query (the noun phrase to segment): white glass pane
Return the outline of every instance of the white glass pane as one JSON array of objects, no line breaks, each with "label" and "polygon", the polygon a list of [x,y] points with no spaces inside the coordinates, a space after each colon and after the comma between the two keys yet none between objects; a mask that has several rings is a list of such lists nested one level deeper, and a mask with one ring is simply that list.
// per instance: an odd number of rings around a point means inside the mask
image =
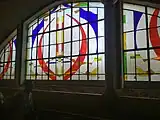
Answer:
[{"label": "white glass pane", "polygon": [[73,42],[72,45],[72,55],[79,55],[79,41],[75,42]]},{"label": "white glass pane", "polygon": [[65,29],[64,32],[64,42],[70,42],[71,40],[71,29]]},{"label": "white glass pane", "polygon": [[104,8],[98,8],[98,21],[100,19],[104,19]]},{"label": "white glass pane", "polygon": [[43,37],[43,45],[49,45],[49,33],[45,33]]},{"label": "white glass pane", "polygon": [[72,41],[79,40],[80,38],[80,34],[79,36],[80,32],[79,27],[73,27],[72,30]]},{"label": "white glass pane", "polygon": [[104,37],[100,37],[99,39],[98,37],[98,52],[105,52],[105,46]]},{"label": "white glass pane", "polygon": [[56,32],[51,32],[50,35],[50,44],[56,44]]},{"label": "white glass pane", "polygon": [[71,43],[65,43],[64,46],[64,56],[70,56],[71,54],[71,50],[70,52],[71,48]]}]

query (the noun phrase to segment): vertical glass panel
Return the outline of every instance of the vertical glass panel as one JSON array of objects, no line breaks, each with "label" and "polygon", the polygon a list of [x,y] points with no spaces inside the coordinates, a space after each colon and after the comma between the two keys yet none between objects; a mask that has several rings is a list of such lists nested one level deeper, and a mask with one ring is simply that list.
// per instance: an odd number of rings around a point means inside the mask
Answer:
[{"label": "vertical glass panel", "polygon": [[32,54],[31,57],[32,59],[36,59],[37,48],[36,50],[36,48],[32,48],[34,49],[30,49],[32,50]]},{"label": "vertical glass panel", "polygon": [[98,64],[96,60],[98,58],[97,55],[90,55],[89,58],[89,64],[88,62],[89,66],[89,80],[97,80],[98,68]]},{"label": "vertical glass panel", "polygon": [[127,32],[129,33],[124,33],[124,44],[126,47],[126,49],[134,49],[135,47],[134,48],[135,45],[134,32]]},{"label": "vertical glass panel", "polygon": [[70,42],[71,40],[71,29],[65,29],[64,32],[64,42]]},{"label": "vertical glass panel", "polygon": [[79,41],[75,41],[77,42],[73,42],[72,45],[72,55],[79,55]]},{"label": "vertical glass panel", "polygon": [[147,40],[146,36],[147,38],[146,31],[147,30],[142,30],[140,31],[136,31],[136,39],[134,38],[136,42],[137,46],[137,48],[147,48]]},{"label": "vertical glass panel", "polygon": [[36,61],[34,60],[35,61],[30,61],[29,65],[30,67],[30,75],[32,80],[35,80],[36,78],[36,71],[34,66],[36,65]]},{"label": "vertical glass panel", "polygon": [[64,46],[64,56],[70,56],[71,52],[71,43],[65,43]]},{"label": "vertical glass panel", "polygon": [[[79,61],[80,59],[79,63],[80,67],[80,74],[87,74],[87,65],[88,61],[87,60],[87,56],[78,56],[80,57]],[[83,61],[83,59],[84,59],[84,60]]]},{"label": "vertical glass panel", "polygon": [[80,40],[80,31],[79,26],[77,27],[73,27],[72,30],[72,41]]},{"label": "vertical glass panel", "polygon": [[149,80],[148,77],[148,73],[149,75],[148,70],[148,61],[147,50],[142,50],[144,51],[136,51],[136,67],[137,81],[148,81]]},{"label": "vertical glass panel", "polygon": [[32,46],[32,37],[28,37],[27,48],[31,48]]},{"label": "vertical glass panel", "polygon": [[[72,74],[78,74],[76,75],[80,74],[85,74],[83,72],[81,73],[79,67],[80,69],[80,59],[77,58],[79,57],[72,57]],[[74,65],[76,65],[76,68],[73,68]],[[79,69],[76,69],[77,68]]]},{"label": "vertical glass panel", "polygon": [[26,56],[27,60],[29,60],[31,59],[31,49],[27,49],[27,56],[26,54],[27,58]]},{"label": "vertical glass panel", "polygon": [[94,61],[98,63],[98,74],[105,74],[105,55],[103,54],[99,54],[97,58],[94,58]]},{"label": "vertical glass panel", "polygon": [[135,30],[134,29],[134,21],[133,16],[134,18],[133,13],[133,11],[123,10],[123,26],[124,32],[131,31]]},{"label": "vertical glass panel", "polygon": [[[98,21],[94,22],[91,22],[93,23],[89,25],[89,38],[95,38],[96,36],[95,32],[98,31],[98,26]],[[91,27],[93,26],[97,26],[97,27]]]},{"label": "vertical glass panel", "polygon": [[16,57],[16,51],[12,51],[12,61],[15,61]]},{"label": "vertical glass panel", "polygon": [[[89,20],[89,14],[88,16],[89,12],[88,14],[88,8],[82,8],[81,7],[80,12],[83,11],[82,13],[84,14],[80,14],[81,18],[80,16],[80,23],[83,24],[88,22]],[[83,19],[84,18],[86,19]]]},{"label": "vertical glass panel", "polygon": [[56,57],[56,45],[51,45],[50,48],[50,57]]},{"label": "vertical glass panel", "polygon": [[[73,9],[72,12],[73,19],[74,18],[73,20],[72,18],[72,26],[73,26],[77,25],[77,21],[76,23],[74,19],[79,20],[78,21],[80,22],[80,9],[78,8],[71,8]],[[82,24],[82,23],[81,22],[81,24]]]},{"label": "vertical glass panel", "polygon": [[99,37],[98,40],[98,52],[105,52],[105,48],[104,37]]},{"label": "vertical glass panel", "polygon": [[158,67],[159,65],[160,58],[159,57],[159,53],[160,49],[153,49],[151,50],[150,51],[150,59],[151,73],[151,81],[160,81],[160,67]]},{"label": "vertical glass panel", "polygon": [[104,36],[104,20],[100,21],[98,23],[98,36]]},{"label": "vertical glass panel", "polygon": [[89,39],[89,54],[94,53],[98,52],[97,51],[97,39],[95,38],[93,39]]},{"label": "vertical glass panel", "polygon": [[89,25],[85,24],[81,26],[83,29],[85,33],[86,38],[81,38],[83,37],[82,33],[83,35],[81,28],[80,31],[81,29],[80,34],[80,40],[86,40],[84,39],[88,38],[88,26]]},{"label": "vertical glass panel", "polygon": [[149,31],[149,47],[159,47],[160,46],[159,35],[160,31],[160,27],[157,27],[153,28],[154,26],[150,28]]},{"label": "vertical glass panel", "polygon": [[50,44],[56,44],[56,32],[51,32],[50,35]]},{"label": "vertical glass panel", "polygon": [[104,8],[98,8],[98,20],[103,19],[104,19]]},{"label": "vertical glass panel", "polygon": [[43,45],[49,45],[49,33],[45,33],[43,37]]},{"label": "vertical glass panel", "polygon": [[48,57],[49,50],[49,46],[44,46],[43,48],[42,46],[43,52],[43,58],[48,58],[49,56]]},{"label": "vertical glass panel", "polygon": [[71,9],[69,8],[70,9],[65,9],[64,12],[64,28],[72,26],[71,25],[71,17],[68,16],[71,16]]},{"label": "vertical glass panel", "polygon": [[135,55],[134,51],[130,52],[126,52],[125,51],[124,56],[126,60],[124,62],[124,69],[126,69],[126,73],[135,73],[135,66],[136,68],[135,63]]},{"label": "vertical glass panel", "polygon": [[56,16],[57,18],[56,13],[52,13],[51,16],[50,21],[51,19],[50,24],[50,30],[56,30]]}]

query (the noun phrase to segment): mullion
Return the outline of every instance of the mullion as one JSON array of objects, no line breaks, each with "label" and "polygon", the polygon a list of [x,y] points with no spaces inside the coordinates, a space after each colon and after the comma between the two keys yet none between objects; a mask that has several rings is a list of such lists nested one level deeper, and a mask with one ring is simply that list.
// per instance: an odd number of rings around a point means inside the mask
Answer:
[{"label": "mullion", "polygon": [[[37,56],[38,52],[38,45],[39,47],[38,42],[38,37],[39,39],[38,31],[35,33],[37,33],[36,37],[37,36],[36,42],[37,40],[36,44],[36,48],[37,46],[36,51],[36,63],[34,71],[35,69],[35,80],[37,80],[38,70],[37,63],[38,65],[37,60],[37,58],[38,54]],[[39,18],[40,20],[39,16],[37,20],[37,25],[40,25],[39,24]],[[44,25],[43,27],[43,31],[44,31]],[[38,27],[39,27],[40,26],[38,26]],[[43,33],[44,32],[42,32],[42,33]]]},{"label": "mullion", "polygon": [[50,41],[51,37],[50,37],[51,23],[51,10],[49,10],[49,42],[48,51],[49,49],[48,54],[48,81],[50,78],[50,71],[49,73],[50,67],[50,50],[51,52],[50,47]]},{"label": "mullion", "polygon": [[[98,33],[98,37],[97,35],[98,39],[97,37],[98,41],[97,39],[97,44],[96,48],[97,46],[97,52],[96,50],[97,54],[97,59],[99,58],[99,52],[98,48],[99,44],[99,36],[98,38],[99,35]],[[96,75],[97,79],[98,81],[99,79],[99,74],[98,76],[99,72],[99,70],[98,59],[97,62],[97,77]],[[98,14],[98,7],[97,9],[97,16]],[[98,22],[98,21],[97,20],[97,22]],[[98,26],[99,28],[99,25]],[[98,30],[99,32],[99,29]]]},{"label": "mullion", "polygon": [[12,67],[12,63],[13,53],[13,37],[11,43],[12,41],[12,48],[11,52],[12,52],[11,56],[11,60],[10,71],[10,80],[11,78]]},{"label": "mullion", "polygon": [[[80,34],[81,34],[80,30],[80,26],[78,26],[79,30],[79,50],[80,48],[80,40],[81,42],[80,38]],[[81,74],[82,74],[80,68],[78,72],[79,76],[78,74],[78,80],[80,80],[81,76],[80,78]],[[80,67],[80,59],[78,62],[78,66]],[[79,16],[79,22],[80,20],[80,14]],[[80,8],[79,7],[79,9],[80,9]],[[83,39],[82,38],[82,40],[83,40]],[[80,53],[79,54],[80,56]]]},{"label": "mullion", "polygon": [[[88,52],[87,50],[88,54],[89,54],[89,22],[87,22],[87,38],[88,42],[87,46],[88,48]],[[89,80],[89,57],[90,55],[87,55],[87,80]],[[87,1],[87,11],[89,11],[89,1]],[[90,17],[89,14],[88,17]]]},{"label": "mullion", "polygon": [[62,35],[63,43],[60,44],[63,44],[63,49],[62,47],[63,51],[63,58],[61,58],[62,64],[62,69],[63,79],[63,81],[65,76],[64,69],[64,65],[65,65],[63,61],[64,61],[64,55],[65,51],[64,46],[64,25],[65,17],[64,19],[65,11],[63,9],[63,19],[62,24],[63,22],[62,29],[62,33],[63,37]]},{"label": "mullion", "polygon": [[72,23],[73,13],[73,3],[71,3],[71,9],[70,7],[71,11],[71,39],[70,44],[71,42],[71,46],[70,49],[71,47],[70,54],[70,80],[72,80],[72,46],[73,36],[72,38],[73,34],[72,31],[73,33],[73,26],[72,28],[73,22]]},{"label": "mullion", "polygon": [[[146,5],[145,8],[146,16],[145,14],[146,20],[146,29],[147,27],[146,32],[146,36],[147,44],[147,48],[149,48],[149,39],[148,26],[148,14],[147,16],[148,11]],[[147,60],[148,64],[148,77],[150,83],[151,81],[151,72],[150,67],[151,69],[150,62],[150,49],[147,49],[147,54],[148,62]]]}]

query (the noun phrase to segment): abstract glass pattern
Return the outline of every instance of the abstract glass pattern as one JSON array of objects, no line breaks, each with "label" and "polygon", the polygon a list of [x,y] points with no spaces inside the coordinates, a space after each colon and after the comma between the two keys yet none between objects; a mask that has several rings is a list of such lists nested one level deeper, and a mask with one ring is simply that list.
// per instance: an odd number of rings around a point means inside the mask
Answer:
[{"label": "abstract glass pattern", "polygon": [[9,79],[14,79],[15,77],[15,66],[16,50],[16,37],[17,36],[13,37],[1,51],[0,54],[0,80]]},{"label": "abstract glass pattern", "polygon": [[[124,29],[123,33],[124,59],[124,79],[127,81],[160,81],[160,67],[158,67],[159,63],[159,58],[160,48],[159,50],[160,44],[160,38],[159,34],[160,28],[160,20],[159,15],[160,17],[160,11],[159,9],[151,8],[150,7],[137,5],[129,4],[124,3],[123,8],[123,23]],[[132,67],[132,72],[131,70]]]},{"label": "abstract glass pattern", "polygon": [[81,2],[77,3],[63,4],[58,6],[52,9],[40,16],[35,20],[29,24],[28,29],[27,53],[26,59],[26,79],[29,80],[105,80],[105,71],[104,66],[105,68],[104,45],[104,5],[100,2]]}]

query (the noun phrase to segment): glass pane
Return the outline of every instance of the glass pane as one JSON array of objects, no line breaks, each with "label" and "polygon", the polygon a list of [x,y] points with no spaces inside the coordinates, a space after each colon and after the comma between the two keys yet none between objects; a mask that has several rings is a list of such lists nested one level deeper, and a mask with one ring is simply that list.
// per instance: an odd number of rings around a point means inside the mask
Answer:
[{"label": "glass pane", "polygon": [[72,41],[80,40],[80,31],[79,27],[73,27],[72,30]]},{"label": "glass pane", "polygon": [[71,29],[65,29],[64,32],[64,42],[70,42],[71,40]]},{"label": "glass pane", "polygon": [[79,41],[75,42],[73,42],[72,45],[72,55],[79,55],[79,48],[80,44],[79,46]]},{"label": "glass pane", "polygon": [[160,49],[153,49],[151,50],[150,51],[150,59],[151,73],[151,81],[160,81],[160,73],[159,60],[160,62],[159,53]]},{"label": "glass pane", "polygon": [[97,51],[97,39],[95,38],[93,39],[89,39],[89,54],[94,53],[98,52]]},{"label": "glass pane", "polygon": [[130,49],[134,49],[135,47],[133,46],[135,46],[134,33],[132,32],[128,32],[130,33],[124,33],[124,45],[125,47],[123,48]]},{"label": "glass pane", "polygon": [[104,20],[100,21],[98,23],[98,36],[104,36]]},{"label": "glass pane", "polygon": [[136,51],[136,67],[137,81],[148,81],[149,80],[148,77],[148,61],[147,50],[142,50],[144,51]]},{"label": "glass pane", "polygon": [[64,56],[70,56],[71,54],[71,50],[70,52],[71,48],[71,43],[65,43],[64,46]]},{"label": "glass pane", "polygon": [[104,42],[104,37],[99,37],[98,40],[98,52],[105,52],[105,42],[104,44],[105,40]]},{"label": "glass pane", "polygon": [[124,55],[124,60],[125,58],[124,64],[124,68],[126,73],[135,73],[135,66],[136,68],[135,63],[135,56],[134,51],[130,52],[125,52]]}]

